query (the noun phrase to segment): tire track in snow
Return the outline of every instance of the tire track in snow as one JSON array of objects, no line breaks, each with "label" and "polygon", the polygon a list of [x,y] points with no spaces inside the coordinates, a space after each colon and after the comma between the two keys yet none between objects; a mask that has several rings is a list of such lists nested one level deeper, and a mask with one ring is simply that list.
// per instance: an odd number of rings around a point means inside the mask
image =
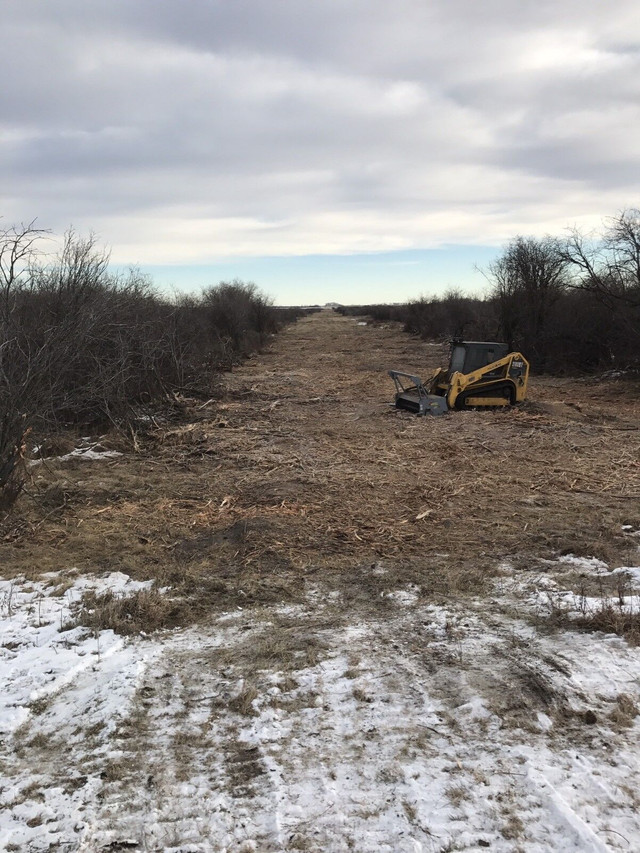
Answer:
[{"label": "tire track in snow", "polygon": [[[505,691],[515,684],[512,664],[549,680],[550,686],[567,699],[571,689],[584,698],[565,663],[572,660],[555,638],[549,645],[542,637],[532,639],[525,650],[514,647],[513,632],[516,625],[504,620],[487,619],[467,608],[450,608],[445,619],[462,619],[466,630],[451,653],[440,650],[440,665],[436,670],[423,666],[425,656],[415,651],[426,609],[400,611],[392,626],[379,626],[375,633],[388,639],[382,648],[395,645],[403,649],[395,663],[417,682],[429,684],[429,696],[438,698],[448,708],[454,725],[447,736],[449,756],[462,770],[474,765],[483,767],[483,774],[491,780],[490,788],[497,789],[496,779],[502,781],[502,791],[494,790],[491,795],[496,800],[508,794],[512,812],[520,816],[529,850],[565,849],[579,851],[630,850],[626,836],[608,825],[608,816],[619,807],[620,790],[615,784],[596,791],[602,785],[597,780],[598,768],[609,758],[596,746],[595,751],[574,741],[575,733],[584,730],[584,723],[570,725],[566,730],[557,724],[549,736],[534,724],[529,731],[500,718],[494,711],[485,718],[490,729],[481,738],[468,731],[468,725],[473,719],[473,704],[468,701],[470,696],[480,700],[482,708],[495,695],[496,685],[502,683]],[[558,791],[544,775],[544,768],[552,766],[573,796],[570,801]],[[575,791],[574,775],[582,763],[579,778],[589,781],[585,795]],[[498,820],[493,820],[493,844],[500,846],[504,829]],[[486,802],[476,805],[469,818],[472,822],[481,813],[486,815]],[[558,652],[562,658],[562,666],[554,665]],[[610,809],[602,809],[602,801],[610,803]],[[440,646],[448,642],[441,632]],[[459,844],[465,844],[465,835],[457,839]],[[626,750],[622,742],[618,741],[619,749]],[[599,801],[599,809],[592,808]]]},{"label": "tire track in snow", "polygon": [[282,850],[275,812],[275,791],[260,746],[248,741],[247,719],[228,710],[233,684],[214,664],[218,650],[232,640],[233,633],[213,627],[207,632],[186,632],[168,640],[156,672],[148,674],[139,691],[135,710],[113,741],[118,750],[115,778],[105,780],[100,795],[103,804],[87,842],[87,850],[101,849],[127,841],[131,849],[160,850],[176,844],[197,846],[198,851]]}]

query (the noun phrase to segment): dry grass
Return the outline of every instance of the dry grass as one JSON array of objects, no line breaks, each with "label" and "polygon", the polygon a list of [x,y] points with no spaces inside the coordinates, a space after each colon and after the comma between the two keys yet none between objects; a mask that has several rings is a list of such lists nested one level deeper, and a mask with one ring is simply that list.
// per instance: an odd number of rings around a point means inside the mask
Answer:
[{"label": "dry grass", "polygon": [[45,795],[42,790],[40,782],[31,782],[20,789],[20,790],[11,801],[10,805],[13,806],[21,804],[26,802],[43,803],[45,802]]},{"label": "dry grass", "polygon": [[404,799],[401,803],[402,807],[407,819],[410,824],[416,824],[417,820],[417,811],[415,805]]},{"label": "dry grass", "polygon": [[285,675],[278,683],[277,685],[280,690],[283,694],[291,692],[295,690],[299,687],[299,683],[296,679],[289,675]]},{"label": "dry grass", "polygon": [[[316,632],[318,619],[310,618],[302,625],[286,617],[274,618],[258,633],[252,633],[243,641],[237,642],[231,649],[217,649],[213,651],[218,666],[229,665],[245,668],[257,673],[264,672],[280,672],[284,674],[283,683],[291,685],[291,673],[308,667],[315,666],[328,647],[328,643]],[[322,623],[322,628],[329,631],[340,623],[328,621]]]},{"label": "dry grass", "polygon": [[126,761],[118,759],[119,760],[109,760],[104,766],[104,768],[100,774],[100,778],[107,783],[112,783],[120,781],[126,778],[131,769]]},{"label": "dry grass", "polygon": [[610,714],[610,719],[618,729],[625,729],[631,727],[634,723],[635,719],[640,713],[638,707],[632,697],[625,693],[621,693],[616,698],[616,706]]},{"label": "dry grass", "polygon": [[174,627],[187,621],[186,612],[188,605],[184,600],[175,600],[155,589],[140,589],[129,596],[122,596],[109,592],[98,594],[92,591],[85,594],[79,611],[76,616],[77,623],[98,630],[110,629],[120,634],[131,635],[143,632],[147,633],[161,629]]},{"label": "dry grass", "polygon": [[229,701],[228,706],[231,710],[243,716],[255,716],[257,712],[254,706],[254,702],[259,697],[259,692],[255,684],[244,682],[238,693]]},{"label": "dry grass", "polygon": [[470,792],[464,785],[453,785],[448,787],[445,792],[450,802],[457,807],[463,802],[470,798]]},{"label": "dry grass", "polygon": [[622,562],[637,543],[623,536],[621,524],[640,525],[640,431],[640,398],[617,383],[615,399],[606,382],[532,377],[529,403],[515,410],[451,413],[441,418],[421,419],[389,407],[393,388],[384,371],[393,366],[426,375],[444,356],[436,348],[402,334],[397,327],[357,327],[355,320],[321,311],[282,332],[272,348],[228,375],[226,397],[219,402],[184,401],[190,421],[156,429],[138,453],[98,462],[50,460],[30,469],[31,481],[0,541],[0,556],[6,575],[34,577],[72,565],[82,572],[119,571],[172,588],[171,601],[157,595],[131,604],[101,602],[103,625],[129,631],[200,620],[213,610],[307,599],[308,586],[321,583],[340,592],[341,609],[392,607],[383,594],[404,584],[417,584],[423,598],[441,599],[479,593],[500,559],[546,557],[566,551]]},{"label": "dry grass", "polygon": [[515,840],[521,837],[525,829],[524,824],[518,816],[513,814],[508,816],[507,820],[501,829],[501,833],[504,838],[508,840]]},{"label": "dry grass", "polygon": [[577,627],[590,632],[596,631],[611,634],[616,634],[623,637],[632,645],[636,646],[640,645],[640,612],[629,612],[610,602],[605,601],[600,606],[588,613],[573,620],[568,620],[569,624],[573,623]]},{"label": "dry grass", "polygon": [[[578,630],[589,632],[599,632],[621,636],[631,645],[640,646],[640,611],[634,608],[633,598],[628,597],[633,591],[624,573],[616,573],[609,576],[603,575],[592,577],[582,575],[574,587],[577,597],[575,606],[569,606],[562,602],[557,604],[551,599],[549,615],[532,617],[532,621],[541,630],[549,629]],[[571,588],[571,582],[562,585]]]},{"label": "dry grass", "polygon": [[359,687],[354,687],[352,692],[353,696],[356,701],[369,704],[373,702],[373,697],[369,694],[363,689]]},{"label": "dry grass", "polygon": [[35,699],[28,703],[28,707],[32,714],[38,716],[44,713],[47,709],[51,700],[51,697],[45,695],[45,696]]},{"label": "dry grass", "polygon": [[298,851],[310,851],[314,849],[313,842],[305,836],[297,832],[292,834],[287,844],[287,850]]},{"label": "dry grass", "polygon": [[319,694],[313,691],[307,691],[305,692],[300,692],[294,695],[287,695],[273,696],[270,701],[271,707],[280,709],[285,711],[289,714],[298,714],[301,709],[318,707]]}]

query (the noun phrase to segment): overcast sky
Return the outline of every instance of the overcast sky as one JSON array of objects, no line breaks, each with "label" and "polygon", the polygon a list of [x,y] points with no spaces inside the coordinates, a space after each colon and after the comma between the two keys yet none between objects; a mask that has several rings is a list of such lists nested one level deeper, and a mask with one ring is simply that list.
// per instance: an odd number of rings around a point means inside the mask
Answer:
[{"label": "overcast sky", "polygon": [[118,264],[137,264],[182,289],[223,278],[250,277],[283,302],[398,300],[450,286],[475,287],[482,281],[472,270],[514,234],[560,233],[569,224],[591,227],[625,207],[640,205],[640,0],[151,0],[1,0],[0,57],[3,84],[0,93],[0,214],[5,225],[38,217],[38,225],[61,232],[72,223],[80,232],[97,231]]}]

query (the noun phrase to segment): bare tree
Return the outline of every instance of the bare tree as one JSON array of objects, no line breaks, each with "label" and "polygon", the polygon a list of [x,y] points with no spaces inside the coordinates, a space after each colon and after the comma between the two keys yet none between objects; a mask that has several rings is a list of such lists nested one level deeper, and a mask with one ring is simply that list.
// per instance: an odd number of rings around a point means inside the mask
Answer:
[{"label": "bare tree", "polygon": [[577,229],[571,230],[563,251],[563,256],[574,272],[573,286],[592,292],[611,309],[620,304],[633,307],[640,307],[640,209],[629,209],[608,220],[602,239],[588,238]]},{"label": "bare tree", "polygon": [[26,225],[14,226],[0,230],[0,280],[2,321],[8,321],[12,305],[12,297],[17,286],[22,284],[37,253],[37,244],[49,232],[35,227],[35,220]]},{"label": "bare tree", "polygon": [[545,366],[545,333],[550,310],[567,288],[567,262],[562,253],[562,247],[559,241],[551,237],[538,238],[518,236],[508,244],[503,254],[489,266],[485,274],[492,286],[492,295],[497,301],[501,332],[509,344],[521,346],[540,368]]},{"label": "bare tree", "polygon": [[19,362],[20,345],[19,336],[13,316],[18,300],[19,291],[25,284],[30,266],[37,252],[37,245],[47,231],[35,228],[35,220],[27,225],[13,226],[0,231],[0,512],[7,510],[13,504],[21,489],[23,480],[21,463],[27,426],[25,416],[21,410],[19,393],[23,384],[15,382],[16,368]]}]

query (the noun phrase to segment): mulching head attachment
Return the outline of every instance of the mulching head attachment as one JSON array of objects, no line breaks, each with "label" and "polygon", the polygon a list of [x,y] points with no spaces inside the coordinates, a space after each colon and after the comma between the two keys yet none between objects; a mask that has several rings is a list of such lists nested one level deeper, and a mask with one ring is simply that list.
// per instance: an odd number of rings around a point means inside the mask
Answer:
[{"label": "mulching head attachment", "polygon": [[395,408],[403,409],[419,415],[440,415],[449,410],[445,397],[430,393],[418,377],[400,371],[390,370],[389,374],[396,385]]}]

